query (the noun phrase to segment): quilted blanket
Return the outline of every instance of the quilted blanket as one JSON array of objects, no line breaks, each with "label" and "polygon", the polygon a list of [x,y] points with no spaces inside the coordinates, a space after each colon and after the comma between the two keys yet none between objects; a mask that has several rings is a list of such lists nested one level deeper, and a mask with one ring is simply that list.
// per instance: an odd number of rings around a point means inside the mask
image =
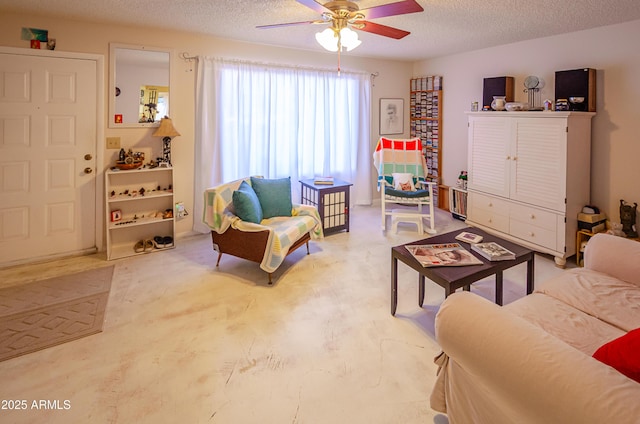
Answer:
[{"label": "quilted blanket", "polygon": [[269,273],[274,272],[284,260],[291,246],[304,234],[310,232],[311,239],[319,239],[323,237],[322,227],[318,211],[315,207],[308,205],[293,204],[292,217],[276,217],[265,219],[259,224],[242,221],[233,211],[232,195],[243,180],[251,184],[250,178],[244,178],[204,190],[204,202],[203,221],[211,230],[221,234],[230,227],[243,231],[253,232],[268,230],[269,234],[266,249],[261,263],[260,268]]},{"label": "quilted blanket", "polygon": [[391,185],[393,173],[411,173],[420,180],[424,180],[428,174],[428,170],[425,158],[422,152],[422,146],[420,138],[394,140],[381,137],[379,140],[373,155],[374,165],[378,173],[378,189],[386,184],[381,180],[386,179]]}]

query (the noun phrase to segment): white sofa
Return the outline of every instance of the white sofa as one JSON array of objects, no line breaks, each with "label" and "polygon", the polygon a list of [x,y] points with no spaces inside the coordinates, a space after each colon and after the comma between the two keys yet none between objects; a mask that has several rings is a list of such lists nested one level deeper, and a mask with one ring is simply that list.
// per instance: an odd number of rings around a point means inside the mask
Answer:
[{"label": "white sofa", "polygon": [[640,423],[640,384],[591,356],[599,347],[640,327],[640,243],[611,235],[599,234],[589,240],[585,253],[585,267],[568,270],[543,284],[530,295],[502,307],[469,292],[454,293],[442,305],[435,319],[436,337],[443,351],[436,361],[440,367],[430,401],[434,410],[447,414],[451,424],[595,423]]}]

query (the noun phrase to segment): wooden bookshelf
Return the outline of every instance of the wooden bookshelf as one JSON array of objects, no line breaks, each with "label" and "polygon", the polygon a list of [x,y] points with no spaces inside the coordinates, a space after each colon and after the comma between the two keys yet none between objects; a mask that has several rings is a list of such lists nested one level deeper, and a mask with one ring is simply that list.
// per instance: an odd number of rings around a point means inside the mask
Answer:
[{"label": "wooden bookshelf", "polygon": [[[426,160],[429,173],[426,179],[440,185],[442,172],[442,76],[426,76],[410,79],[410,137],[419,137],[422,142],[422,150]],[[439,199],[434,199],[439,207],[443,202],[439,200],[443,191],[439,189],[435,195]]]}]

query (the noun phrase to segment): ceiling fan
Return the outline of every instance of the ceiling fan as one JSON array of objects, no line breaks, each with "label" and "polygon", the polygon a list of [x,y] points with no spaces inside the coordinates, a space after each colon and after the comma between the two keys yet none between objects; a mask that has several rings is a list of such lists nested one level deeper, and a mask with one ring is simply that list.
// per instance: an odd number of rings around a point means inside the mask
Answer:
[{"label": "ceiling fan", "polygon": [[[350,28],[396,39],[400,39],[410,34],[410,32],[368,21],[372,19],[421,12],[425,10],[414,0],[405,0],[362,9],[353,1],[343,0],[330,1],[322,4],[314,0],[295,0],[321,14],[321,19],[308,21],[257,26],[257,28],[264,29],[303,24],[331,24],[324,32],[316,34],[317,41],[328,50],[335,51],[340,51],[343,47],[350,50],[360,44],[356,34]],[[324,43],[320,38],[324,38]]]}]

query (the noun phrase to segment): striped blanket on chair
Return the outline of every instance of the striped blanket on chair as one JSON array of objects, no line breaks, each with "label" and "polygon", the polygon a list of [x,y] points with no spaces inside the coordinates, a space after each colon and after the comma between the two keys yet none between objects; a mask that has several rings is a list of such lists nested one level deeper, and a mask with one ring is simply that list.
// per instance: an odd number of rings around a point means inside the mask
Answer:
[{"label": "striped blanket on chair", "polygon": [[392,173],[411,173],[420,181],[424,181],[428,173],[425,157],[422,152],[422,144],[420,138],[394,140],[381,137],[379,140],[373,155],[374,165],[378,173],[378,190],[385,185],[382,181],[384,179],[391,185],[393,181]]}]

